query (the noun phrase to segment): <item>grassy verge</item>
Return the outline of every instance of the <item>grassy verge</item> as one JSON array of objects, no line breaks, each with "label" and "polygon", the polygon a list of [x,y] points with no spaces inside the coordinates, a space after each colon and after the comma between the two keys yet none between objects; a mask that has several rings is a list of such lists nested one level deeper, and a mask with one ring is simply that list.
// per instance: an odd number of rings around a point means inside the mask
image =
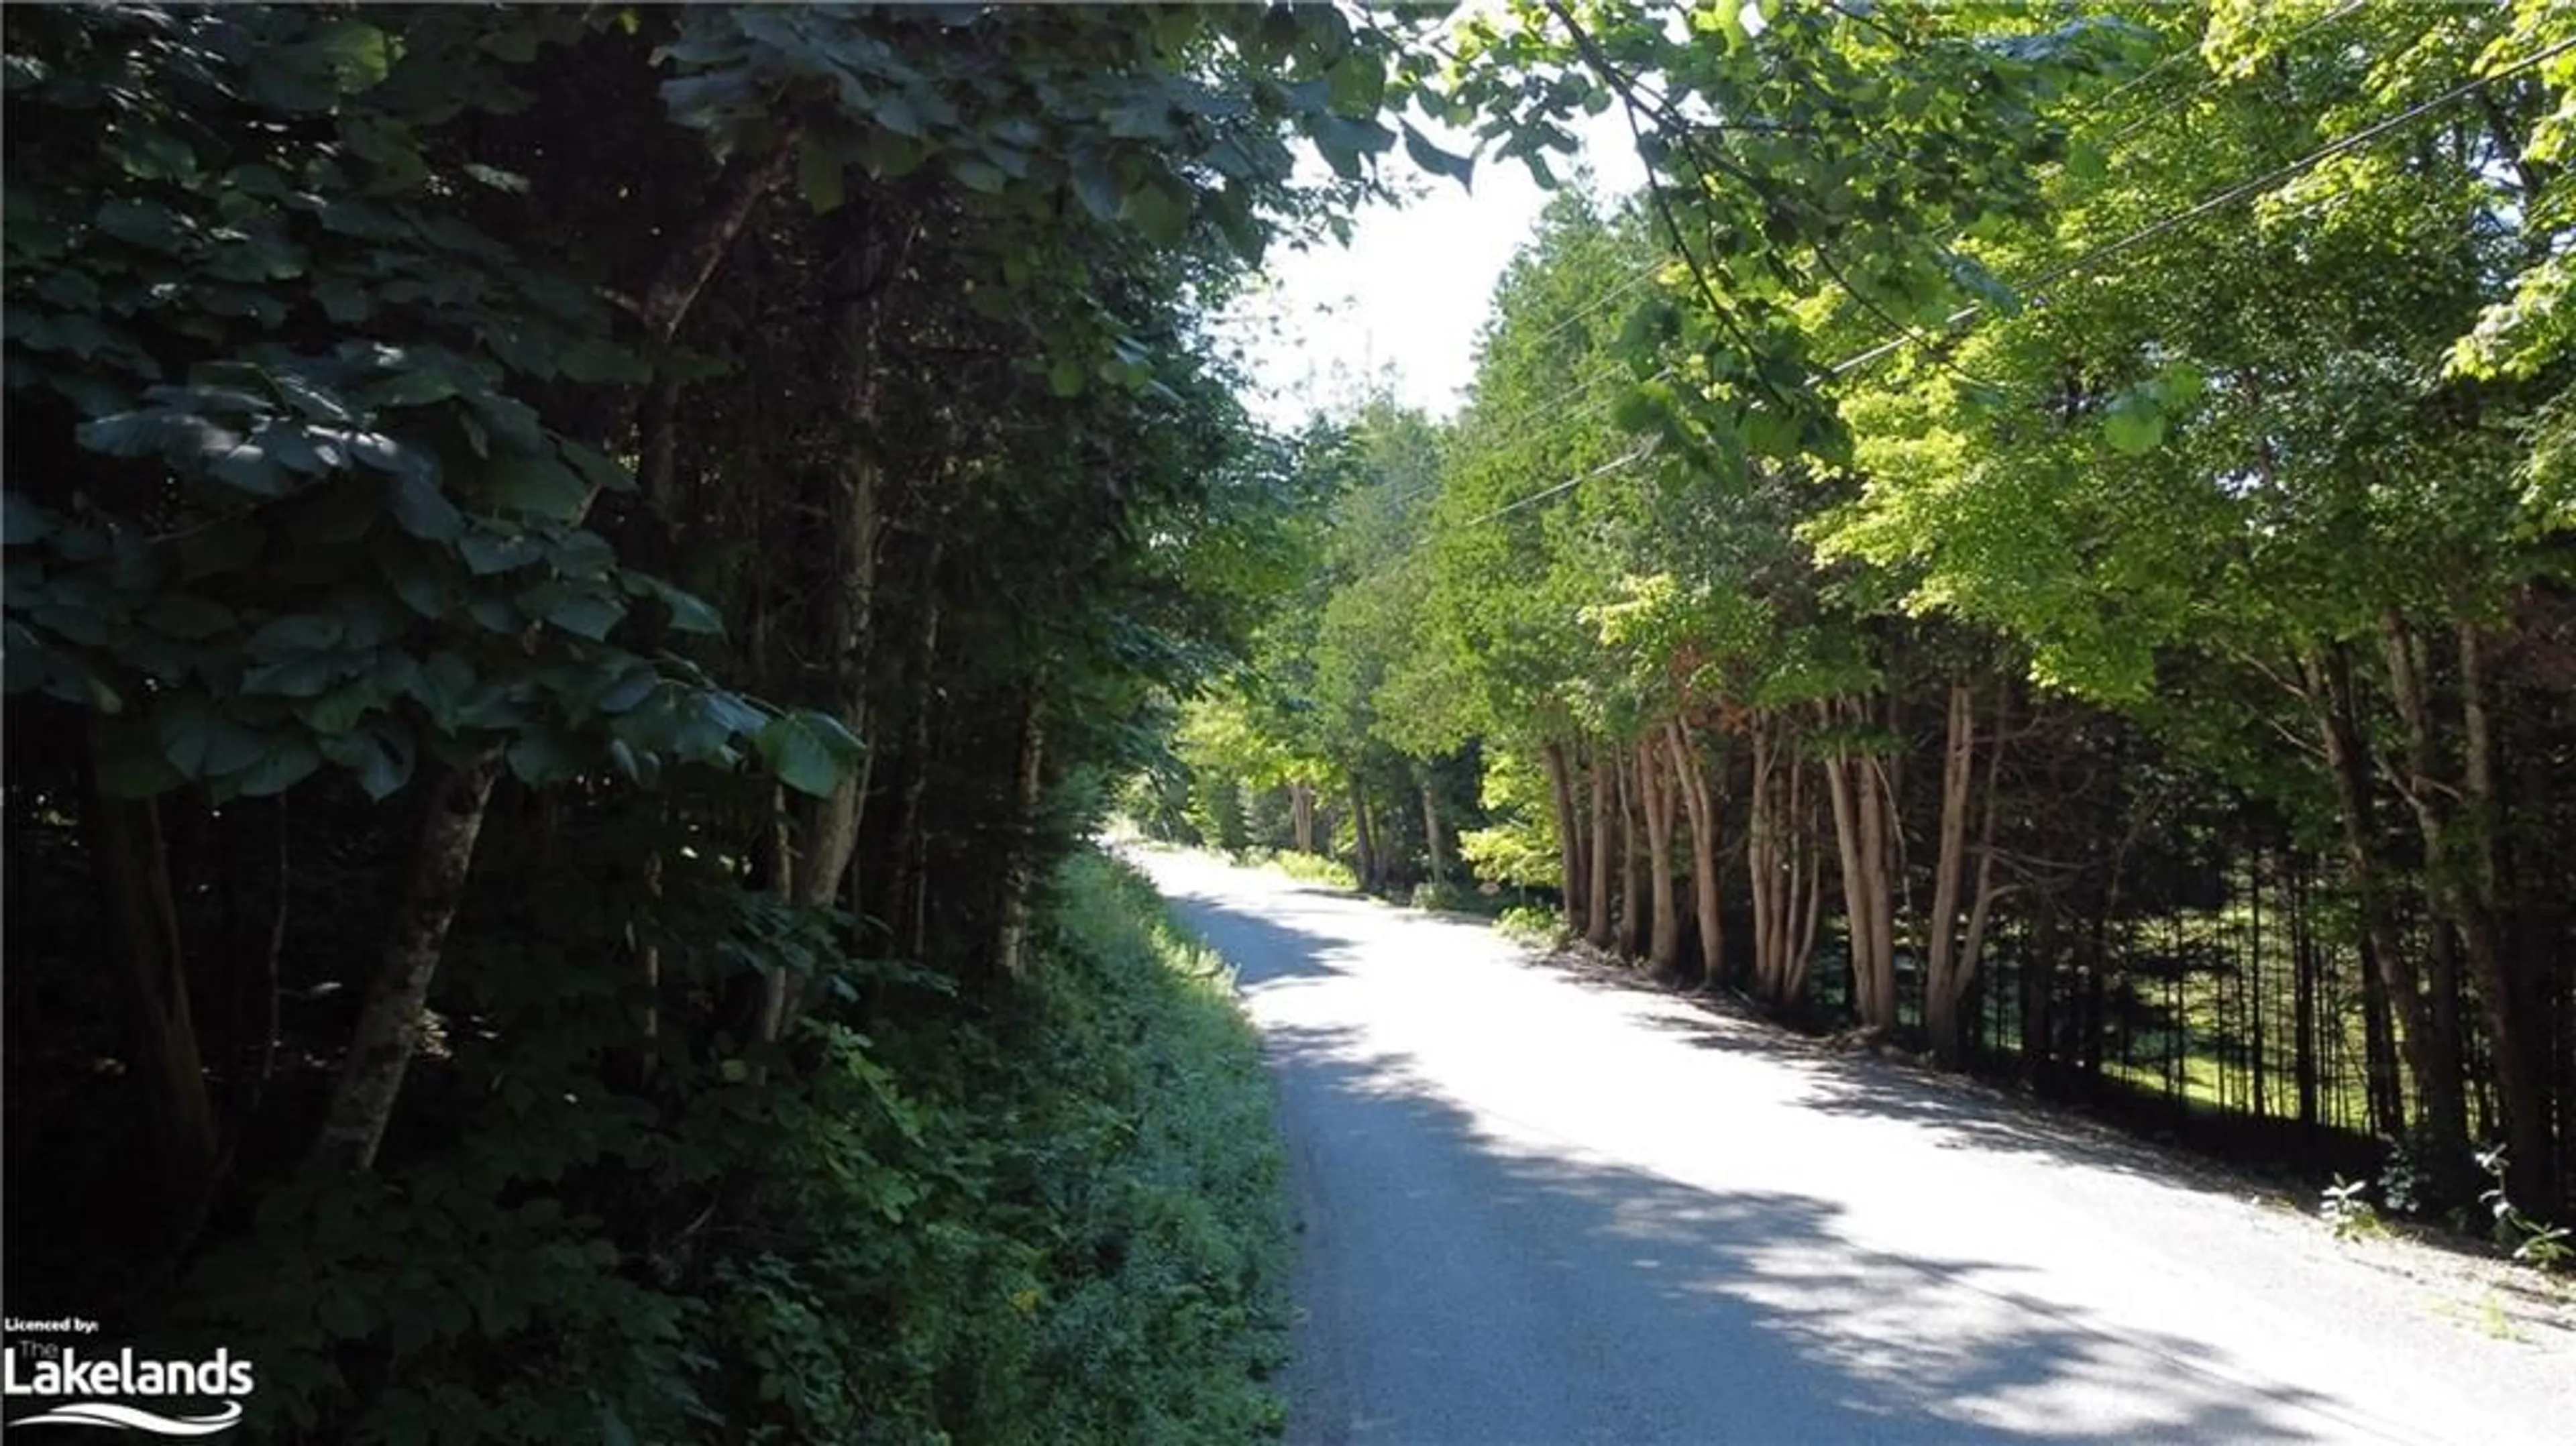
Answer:
[{"label": "grassy verge", "polygon": [[1143,875],[1114,859],[1088,853],[1068,864],[1059,877],[1050,957],[1035,990],[1049,1028],[1026,1134],[1048,1141],[1046,1167],[1064,1238],[1078,1247],[1059,1260],[1040,1353],[1056,1392],[1044,1437],[1053,1441],[1212,1443],[1250,1441],[1278,1434],[1283,1406],[1263,1382],[1285,1358],[1285,1279],[1291,1250],[1282,1155],[1256,1041],[1236,1004],[1222,959],[1177,927]]}]

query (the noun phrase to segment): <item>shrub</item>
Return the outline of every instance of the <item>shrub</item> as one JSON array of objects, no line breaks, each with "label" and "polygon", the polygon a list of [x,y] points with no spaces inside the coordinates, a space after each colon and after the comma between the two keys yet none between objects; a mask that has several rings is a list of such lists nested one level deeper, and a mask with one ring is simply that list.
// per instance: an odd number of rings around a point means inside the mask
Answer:
[{"label": "shrub", "polygon": [[1269,866],[1295,880],[1355,891],[1359,888],[1357,877],[1348,866],[1335,859],[1320,855],[1292,851],[1282,852],[1268,859]]},{"label": "shrub", "polygon": [[1496,920],[1496,928],[1505,935],[1520,942],[1544,947],[1555,944],[1565,932],[1562,916],[1554,910],[1532,905],[1518,905],[1505,910]]},{"label": "shrub", "polygon": [[[249,1439],[438,1443],[567,1441],[1116,1443],[1252,1441],[1279,1432],[1283,1407],[1262,1383],[1284,1358],[1286,1227],[1281,1158],[1258,1052],[1219,961],[1176,931],[1140,874],[1090,853],[1060,871],[1029,974],[975,1009],[937,975],[837,957],[831,917],[728,886],[675,889],[658,907],[624,900],[541,945],[526,919],[460,963],[478,1014],[419,1101],[441,1117],[371,1177],[306,1176],[280,1186],[190,1274],[175,1329],[259,1363]],[[589,931],[627,907],[666,941],[665,966],[713,993],[769,962],[798,967],[820,1002],[781,1046],[666,1047],[640,1085],[616,997],[627,984]]]}]

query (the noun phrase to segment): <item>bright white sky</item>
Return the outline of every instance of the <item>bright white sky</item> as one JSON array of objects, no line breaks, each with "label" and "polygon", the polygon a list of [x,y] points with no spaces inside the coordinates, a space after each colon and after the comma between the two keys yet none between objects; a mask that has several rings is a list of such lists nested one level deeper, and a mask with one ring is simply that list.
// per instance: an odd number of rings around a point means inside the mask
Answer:
[{"label": "bright white sky", "polygon": [[[1421,193],[1406,205],[1372,205],[1359,213],[1348,249],[1326,243],[1306,252],[1275,251],[1269,262],[1270,289],[1246,297],[1221,324],[1221,332],[1241,347],[1256,388],[1249,401],[1257,415],[1291,428],[1314,410],[1341,411],[1370,393],[1369,379],[1383,375],[1398,401],[1444,417],[1456,410],[1473,376],[1473,351],[1495,284],[1512,255],[1529,236],[1547,198],[1519,160],[1480,158],[1471,192],[1417,170],[1399,145],[1379,162],[1399,190]],[[1620,113],[1614,108],[1581,127],[1587,162],[1603,195],[1624,195],[1642,185],[1644,173]],[[1446,149],[1465,153],[1469,139],[1426,127]],[[1551,156],[1551,168],[1564,178],[1578,171],[1572,161]]]}]

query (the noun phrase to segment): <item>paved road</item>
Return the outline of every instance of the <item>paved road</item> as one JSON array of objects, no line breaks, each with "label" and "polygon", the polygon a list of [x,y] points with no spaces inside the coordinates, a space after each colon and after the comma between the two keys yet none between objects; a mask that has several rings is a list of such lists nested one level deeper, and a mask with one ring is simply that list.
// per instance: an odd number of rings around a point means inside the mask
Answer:
[{"label": "paved road", "polygon": [[2342,1442],[2576,1443],[2576,1320],[2563,1301],[2527,1300],[2408,1245],[2340,1246],[2306,1216],[2173,1179],[2170,1167],[2115,1138],[1871,1061],[1835,1057],[1661,995],[1545,965],[1479,926],[1408,913],[1186,855],[1143,859],[1185,917],[1232,960],[1275,1065],[1303,1233],[1290,1446],[1541,1443]]}]

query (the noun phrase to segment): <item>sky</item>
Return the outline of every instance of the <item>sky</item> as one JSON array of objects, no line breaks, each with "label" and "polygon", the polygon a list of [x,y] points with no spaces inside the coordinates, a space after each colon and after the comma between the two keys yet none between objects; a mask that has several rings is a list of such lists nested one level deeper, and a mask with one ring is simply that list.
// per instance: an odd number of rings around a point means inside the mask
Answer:
[{"label": "sky", "polygon": [[[1496,282],[1537,221],[1547,197],[1518,160],[1480,158],[1471,190],[1419,171],[1399,146],[1379,161],[1398,190],[1418,193],[1405,204],[1374,203],[1359,212],[1348,249],[1325,242],[1305,252],[1277,251],[1269,261],[1267,290],[1238,302],[1223,329],[1242,347],[1254,383],[1253,410],[1276,425],[1292,426],[1316,409],[1335,410],[1368,394],[1371,376],[1384,376],[1399,401],[1443,418],[1457,409],[1472,378],[1475,342]],[[1615,108],[1581,127],[1588,163],[1603,194],[1626,194],[1642,184],[1644,171]],[[1425,127],[1446,150],[1466,152],[1469,138]],[[1559,175],[1573,175],[1576,165],[1550,158]]]}]

